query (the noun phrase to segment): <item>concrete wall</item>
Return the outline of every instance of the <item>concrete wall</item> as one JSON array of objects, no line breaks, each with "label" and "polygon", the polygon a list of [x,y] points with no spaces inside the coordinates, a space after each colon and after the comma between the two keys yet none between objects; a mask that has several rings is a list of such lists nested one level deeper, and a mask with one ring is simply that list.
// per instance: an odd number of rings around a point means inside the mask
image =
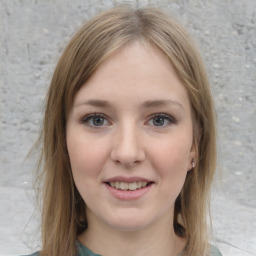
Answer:
[{"label": "concrete wall", "polygon": [[[256,174],[255,170],[256,162],[256,9],[256,1],[252,0],[197,0],[143,1],[132,1],[135,5],[156,4],[175,16],[189,31],[199,46],[207,67],[217,110],[218,118],[219,169],[221,173],[222,182],[218,177],[213,200],[213,219],[215,227],[215,241],[219,241],[220,246],[227,255],[251,255],[247,252],[256,253],[256,225]],[[33,159],[29,158],[23,163],[24,158],[36,139],[42,118],[42,112],[43,100],[56,63],[63,49],[71,36],[81,24],[93,15],[120,1],[100,0],[75,0],[71,1],[63,0],[0,0],[0,115],[1,119],[0,128],[0,203],[1,216],[8,209],[9,213],[0,219],[0,241],[4,241],[3,246],[0,242],[0,253],[10,254],[26,252],[27,248],[24,239],[20,239],[25,222],[32,211],[32,207],[24,193],[31,188],[31,180],[33,168]],[[17,247],[11,245],[14,240]]]}]

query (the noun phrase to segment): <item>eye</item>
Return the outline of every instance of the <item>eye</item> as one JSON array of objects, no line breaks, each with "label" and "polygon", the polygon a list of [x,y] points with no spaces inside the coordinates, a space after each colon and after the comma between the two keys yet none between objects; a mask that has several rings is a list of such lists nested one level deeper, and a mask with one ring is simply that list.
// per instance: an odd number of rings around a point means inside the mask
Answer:
[{"label": "eye", "polygon": [[175,119],[169,115],[165,114],[157,114],[153,115],[149,121],[149,124],[154,126],[163,127],[167,126],[168,125],[177,123]]},{"label": "eye", "polygon": [[110,123],[107,119],[103,114],[99,114],[95,113],[93,114],[91,114],[84,117],[84,118],[80,121],[84,124],[90,127],[94,128],[106,126],[111,124]]}]

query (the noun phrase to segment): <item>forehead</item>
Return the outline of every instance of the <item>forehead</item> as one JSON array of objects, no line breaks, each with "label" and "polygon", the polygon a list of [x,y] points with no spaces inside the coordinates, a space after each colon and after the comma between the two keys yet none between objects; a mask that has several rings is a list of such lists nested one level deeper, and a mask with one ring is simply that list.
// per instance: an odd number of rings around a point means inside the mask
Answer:
[{"label": "forehead", "polygon": [[170,62],[167,56],[154,45],[142,41],[135,41],[119,50],[106,59],[98,68],[88,81],[84,84],[77,94],[74,103],[75,105],[88,99],[94,98],[111,101],[123,101],[125,100],[134,104],[142,102],[140,101],[161,100],[168,100],[170,99],[182,103],[185,107],[189,108],[189,103],[187,94],[185,88],[179,79]]}]

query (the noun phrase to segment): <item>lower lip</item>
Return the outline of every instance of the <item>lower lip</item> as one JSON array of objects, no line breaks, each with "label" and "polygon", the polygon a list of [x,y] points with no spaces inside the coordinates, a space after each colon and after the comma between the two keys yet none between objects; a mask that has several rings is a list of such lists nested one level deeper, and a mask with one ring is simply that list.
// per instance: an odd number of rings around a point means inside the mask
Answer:
[{"label": "lower lip", "polygon": [[112,195],[118,199],[125,200],[135,200],[140,198],[150,191],[150,188],[151,190],[153,184],[151,184],[143,188],[142,188],[135,190],[121,190],[114,188],[109,185],[105,183],[105,185]]}]

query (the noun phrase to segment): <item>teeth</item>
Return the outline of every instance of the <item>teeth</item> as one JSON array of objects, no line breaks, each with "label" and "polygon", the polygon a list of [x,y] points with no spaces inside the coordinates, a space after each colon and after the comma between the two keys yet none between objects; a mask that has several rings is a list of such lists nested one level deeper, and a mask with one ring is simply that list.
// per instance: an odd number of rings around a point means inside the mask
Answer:
[{"label": "teeth", "polygon": [[142,182],[140,181],[141,182],[137,182],[137,187],[139,190],[142,186]]},{"label": "teeth", "polygon": [[129,185],[129,190],[136,190],[137,188],[137,183],[135,182],[127,184]]},{"label": "teeth", "polygon": [[147,184],[147,182],[142,182],[142,187],[145,187]]},{"label": "teeth", "polygon": [[147,183],[148,182],[142,181],[129,183],[116,181],[117,182],[111,182],[109,183],[111,187],[122,190],[129,190],[133,191],[137,189],[139,189],[145,187],[146,187]]},{"label": "teeth", "polygon": [[120,189],[123,190],[128,190],[129,185],[127,184],[129,183],[120,182]]},{"label": "teeth", "polygon": [[117,180],[115,183],[115,188],[119,189],[120,188],[120,184]]}]

